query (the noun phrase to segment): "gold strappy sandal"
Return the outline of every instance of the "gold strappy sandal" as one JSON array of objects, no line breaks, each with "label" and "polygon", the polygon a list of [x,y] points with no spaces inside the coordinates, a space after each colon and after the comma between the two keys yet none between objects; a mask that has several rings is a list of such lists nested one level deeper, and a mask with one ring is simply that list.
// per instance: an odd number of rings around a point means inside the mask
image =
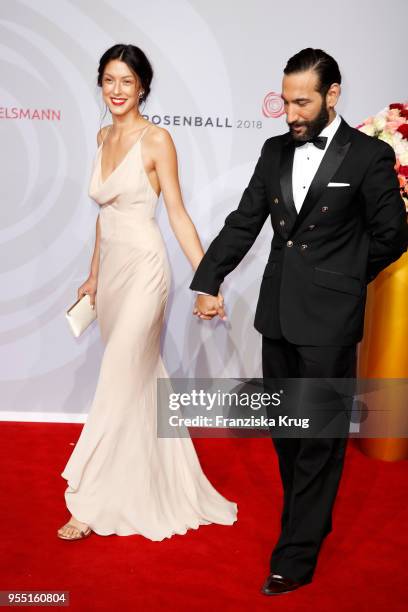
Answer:
[{"label": "gold strappy sandal", "polygon": [[87,537],[92,534],[92,530],[88,525],[88,527],[85,531],[80,529],[76,526],[70,523],[68,523],[63,527],[71,527],[75,529],[79,534],[78,536],[74,536],[74,537],[62,535],[57,532],[57,536],[61,539],[68,540],[78,540],[83,539]]}]

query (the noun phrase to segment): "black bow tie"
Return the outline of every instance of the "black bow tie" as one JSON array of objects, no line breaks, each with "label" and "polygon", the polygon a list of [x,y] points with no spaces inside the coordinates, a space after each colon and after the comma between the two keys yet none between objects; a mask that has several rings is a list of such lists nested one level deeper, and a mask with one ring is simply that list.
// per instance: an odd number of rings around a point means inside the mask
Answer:
[{"label": "black bow tie", "polygon": [[306,141],[301,141],[295,140],[295,146],[298,147],[302,146],[307,143],[311,143],[315,145],[318,149],[324,150],[326,146],[327,142],[327,137],[319,136],[317,136],[313,138]]}]

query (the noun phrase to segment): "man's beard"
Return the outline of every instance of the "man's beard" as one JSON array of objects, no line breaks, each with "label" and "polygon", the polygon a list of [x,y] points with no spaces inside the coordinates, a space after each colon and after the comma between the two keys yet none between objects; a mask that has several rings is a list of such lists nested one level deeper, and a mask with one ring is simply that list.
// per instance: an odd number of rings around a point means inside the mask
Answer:
[{"label": "man's beard", "polygon": [[[300,142],[305,142],[312,139],[320,134],[321,131],[326,127],[329,122],[329,113],[323,101],[319,112],[316,118],[311,121],[295,122],[289,125],[290,132],[293,139]],[[306,129],[303,135],[299,135],[294,132],[293,127],[299,127],[304,125]]]}]

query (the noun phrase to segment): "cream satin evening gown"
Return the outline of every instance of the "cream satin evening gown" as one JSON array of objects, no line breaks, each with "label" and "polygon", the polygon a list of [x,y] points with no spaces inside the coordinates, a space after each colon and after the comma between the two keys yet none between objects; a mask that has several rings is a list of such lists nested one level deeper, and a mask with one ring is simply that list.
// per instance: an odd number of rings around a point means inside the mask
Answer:
[{"label": "cream satin evening gown", "polygon": [[96,301],[97,319],[105,348],[93,402],[78,441],[62,473],[68,484],[65,494],[66,505],[73,516],[89,525],[95,533],[102,535],[116,534],[123,535],[140,534],[151,540],[159,541],[209,523],[229,525],[236,521],[237,505],[227,500],[215,490],[203,472],[190,438],[158,438],[156,431],[156,377],[168,378],[160,353],[160,339],[171,276],[163,240],[155,218],[155,210],[158,198],[145,172],[141,154],[142,140],[148,125],[117,168],[103,181],[101,175],[102,142],[98,149],[88,194],[100,205],[100,262]]}]

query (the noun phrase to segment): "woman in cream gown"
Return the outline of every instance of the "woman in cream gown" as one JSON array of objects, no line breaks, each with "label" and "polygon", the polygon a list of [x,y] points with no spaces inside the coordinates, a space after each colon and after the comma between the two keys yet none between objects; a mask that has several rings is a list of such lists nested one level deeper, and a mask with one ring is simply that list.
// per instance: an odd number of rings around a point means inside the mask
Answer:
[{"label": "woman in cream gown", "polygon": [[178,183],[176,154],[169,133],[144,120],[137,105],[150,93],[151,66],[141,50],[131,45],[115,45],[103,55],[100,62],[98,82],[102,88],[103,97],[112,114],[113,124],[98,134],[98,147],[88,194],[100,205],[90,277],[78,290],[78,296],[88,293],[96,307],[97,319],[105,348],[93,402],[79,439],[61,475],[68,481],[64,499],[72,518],[56,532],[61,539],[78,540],[94,532],[100,535],[123,535],[140,534],[156,542],[212,522],[229,526],[236,521],[237,505],[229,501],[216,491],[204,474],[190,438],[157,438],[156,379],[168,377],[160,353],[160,340],[171,277],[165,247],[155,216],[158,193],[162,190],[173,230],[193,268],[197,267],[203,253],[195,228],[184,208]]}]

